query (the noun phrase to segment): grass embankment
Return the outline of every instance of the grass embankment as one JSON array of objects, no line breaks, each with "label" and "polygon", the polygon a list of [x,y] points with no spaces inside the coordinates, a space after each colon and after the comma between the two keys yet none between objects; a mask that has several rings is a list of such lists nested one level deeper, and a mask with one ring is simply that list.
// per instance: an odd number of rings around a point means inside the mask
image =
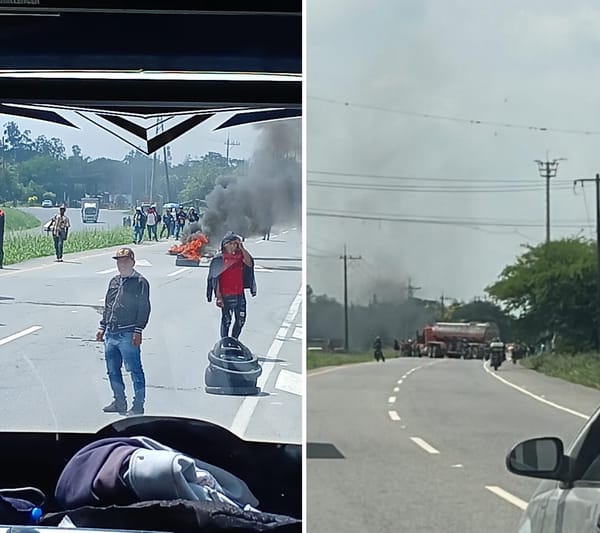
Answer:
[{"label": "grass embankment", "polygon": [[39,219],[29,213],[24,212],[18,209],[7,207],[2,208],[5,214],[5,231],[13,231],[31,229],[42,226]]},{"label": "grass embankment", "polygon": [[[7,265],[22,262],[31,259],[55,255],[54,244],[51,234],[36,235],[14,233],[5,235],[4,246],[4,264]],[[64,254],[103,248],[131,243],[132,235],[130,228],[119,227],[111,230],[91,230],[69,233],[68,238],[64,245]]]},{"label": "grass embankment", "polygon": [[[371,353],[333,353],[318,351],[309,351],[307,354],[307,369],[309,370],[321,367],[330,366],[336,366],[363,362],[374,361],[373,354]],[[391,354],[383,352],[387,359]]]},{"label": "grass embankment", "polygon": [[583,354],[570,355],[562,354],[548,354],[529,357],[521,360],[520,363],[526,367],[548,375],[593,388],[600,389],[600,354],[594,353],[585,353]]}]

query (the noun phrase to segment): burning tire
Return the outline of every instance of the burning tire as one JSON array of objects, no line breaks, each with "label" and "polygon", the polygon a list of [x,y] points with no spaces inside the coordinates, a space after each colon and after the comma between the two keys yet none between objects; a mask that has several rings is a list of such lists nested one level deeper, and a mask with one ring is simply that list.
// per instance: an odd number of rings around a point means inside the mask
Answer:
[{"label": "burning tire", "polygon": [[245,345],[235,338],[227,337],[217,342],[208,355],[209,365],[205,371],[205,389],[207,393],[216,394],[239,395],[256,395],[260,393],[260,389],[257,385],[257,380],[263,371],[257,359]]}]

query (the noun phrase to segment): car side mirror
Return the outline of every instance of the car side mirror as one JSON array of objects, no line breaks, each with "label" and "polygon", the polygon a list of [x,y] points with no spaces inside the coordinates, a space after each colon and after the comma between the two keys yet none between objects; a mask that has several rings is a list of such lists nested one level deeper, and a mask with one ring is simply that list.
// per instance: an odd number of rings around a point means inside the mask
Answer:
[{"label": "car side mirror", "polygon": [[507,469],[512,473],[523,476],[546,479],[564,480],[564,467],[566,460],[564,453],[564,447],[561,439],[554,437],[543,437],[526,440],[513,447],[507,456],[506,461]]}]

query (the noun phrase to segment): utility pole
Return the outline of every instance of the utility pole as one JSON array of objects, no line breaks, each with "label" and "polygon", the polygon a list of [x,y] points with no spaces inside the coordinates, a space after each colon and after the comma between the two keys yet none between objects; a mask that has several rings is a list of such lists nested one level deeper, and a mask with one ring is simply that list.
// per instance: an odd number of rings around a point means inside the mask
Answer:
[{"label": "utility pole", "polygon": [[227,141],[223,144],[225,144],[227,148],[226,155],[227,163],[228,167],[230,163],[230,147],[235,146],[240,146],[240,143],[237,141],[230,141],[230,136],[228,132]]},{"label": "utility pole", "polygon": [[346,245],[344,245],[344,255],[339,257],[344,260],[344,313],[345,329],[344,348],[346,353],[350,352],[349,351],[349,339],[348,316],[348,295],[347,272],[347,264],[348,260],[360,260],[362,259],[361,255],[356,257],[347,255]]},{"label": "utility pole", "polygon": [[584,184],[586,182],[595,182],[596,190],[596,244],[597,266],[597,280],[596,303],[597,336],[596,341],[596,346],[597,350],[600,350],[600,175],[598,172],[593,179],[579,179],[574,181],[574,187],[578,183]]},{"label": "utility pole", "polygon": [[412,285],[412,281],[409,277],[408,282],[407,289],[408,299],[412,299],[414,296],[414,292],[417,290],[421,290],[421,287],[417,287]]},{"label": "utility pole", "polygon": [[540,173],[540,176],[546,179],[546,242],[550,242],[550,179],[556,176],[559,161],[567,159],[563,158],[554,159],[551,161],[548,160],[548,152],[546,155],[546,161],[536,160],[535,161],[538,165],[538,169]]}]

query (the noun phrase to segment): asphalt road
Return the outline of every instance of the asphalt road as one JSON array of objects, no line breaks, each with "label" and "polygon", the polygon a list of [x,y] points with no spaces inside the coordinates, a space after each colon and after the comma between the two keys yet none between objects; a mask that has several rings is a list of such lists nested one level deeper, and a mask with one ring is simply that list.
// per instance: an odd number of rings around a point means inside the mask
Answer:
[{"label": "asphalt road", "polygon": [[333,532],[421,531],[502,532],[515,531],[524,506],[539,483],[535,480],[514,476],[506,470],[504,462],[509,449],[519,441],[536,436],[555,435],[569,443],[600,402],[600,392],[541,375],[517,365],[504,364],[495,376],[478,361],[401,358],[379,363],[369,363],[316,371],[309,374],[307,390],[308,490],[308,531]]},{"label": "asphalt road", "polygon": [[[240,339],[258,356],[264,370],[258,382],[264,392],[258,397],[209,395],[204,390],[204,375],[209,350],[219,338],[220,310],[205,299],[207,267],[185,268],[175,266],[175,257],[165,253],[172,242],[146,243],[136,246],[137,269],[150,281],[152,310],[149,324],[143,336],[142,355],[147,381],[146,414],[187,416],[217,422],[244,438],[300,443],[302,435],[301,343],[298,333],[301,329],[301,230],[282,227],[270,241],[247,239],[246,246],[256,259],[257,297],[252,299],[248,293],[248,318]],[[101,408],[112,400],[103,357],[103,345],[94,341],[107,285],[116,270],[112,249],[65,255],[65,263],[55,263],[50,257],[8,267],[0,272],[0,425],[5,431],[23,429],[75,431],[100,428],[119,416],[102,413]],[[128,396],[131,400],[131,383],[127,375]]]},{"label": "asphalt road", "polygon": [[[101,209],[99,216],[98,223],[83,223],[81,219],[80,210],[73,208],[68,208],[66,213],[70,220],[73,231],[89,230],[94,229],[110,229],[116,227],[122,226],[122,218],[127,215],[129,211],[113,210],[109,210]],[[34,216],[39,219],[42,224],[46,223],[52,216],[58,212],[58,208],[29,207],[20,209]]]}]

